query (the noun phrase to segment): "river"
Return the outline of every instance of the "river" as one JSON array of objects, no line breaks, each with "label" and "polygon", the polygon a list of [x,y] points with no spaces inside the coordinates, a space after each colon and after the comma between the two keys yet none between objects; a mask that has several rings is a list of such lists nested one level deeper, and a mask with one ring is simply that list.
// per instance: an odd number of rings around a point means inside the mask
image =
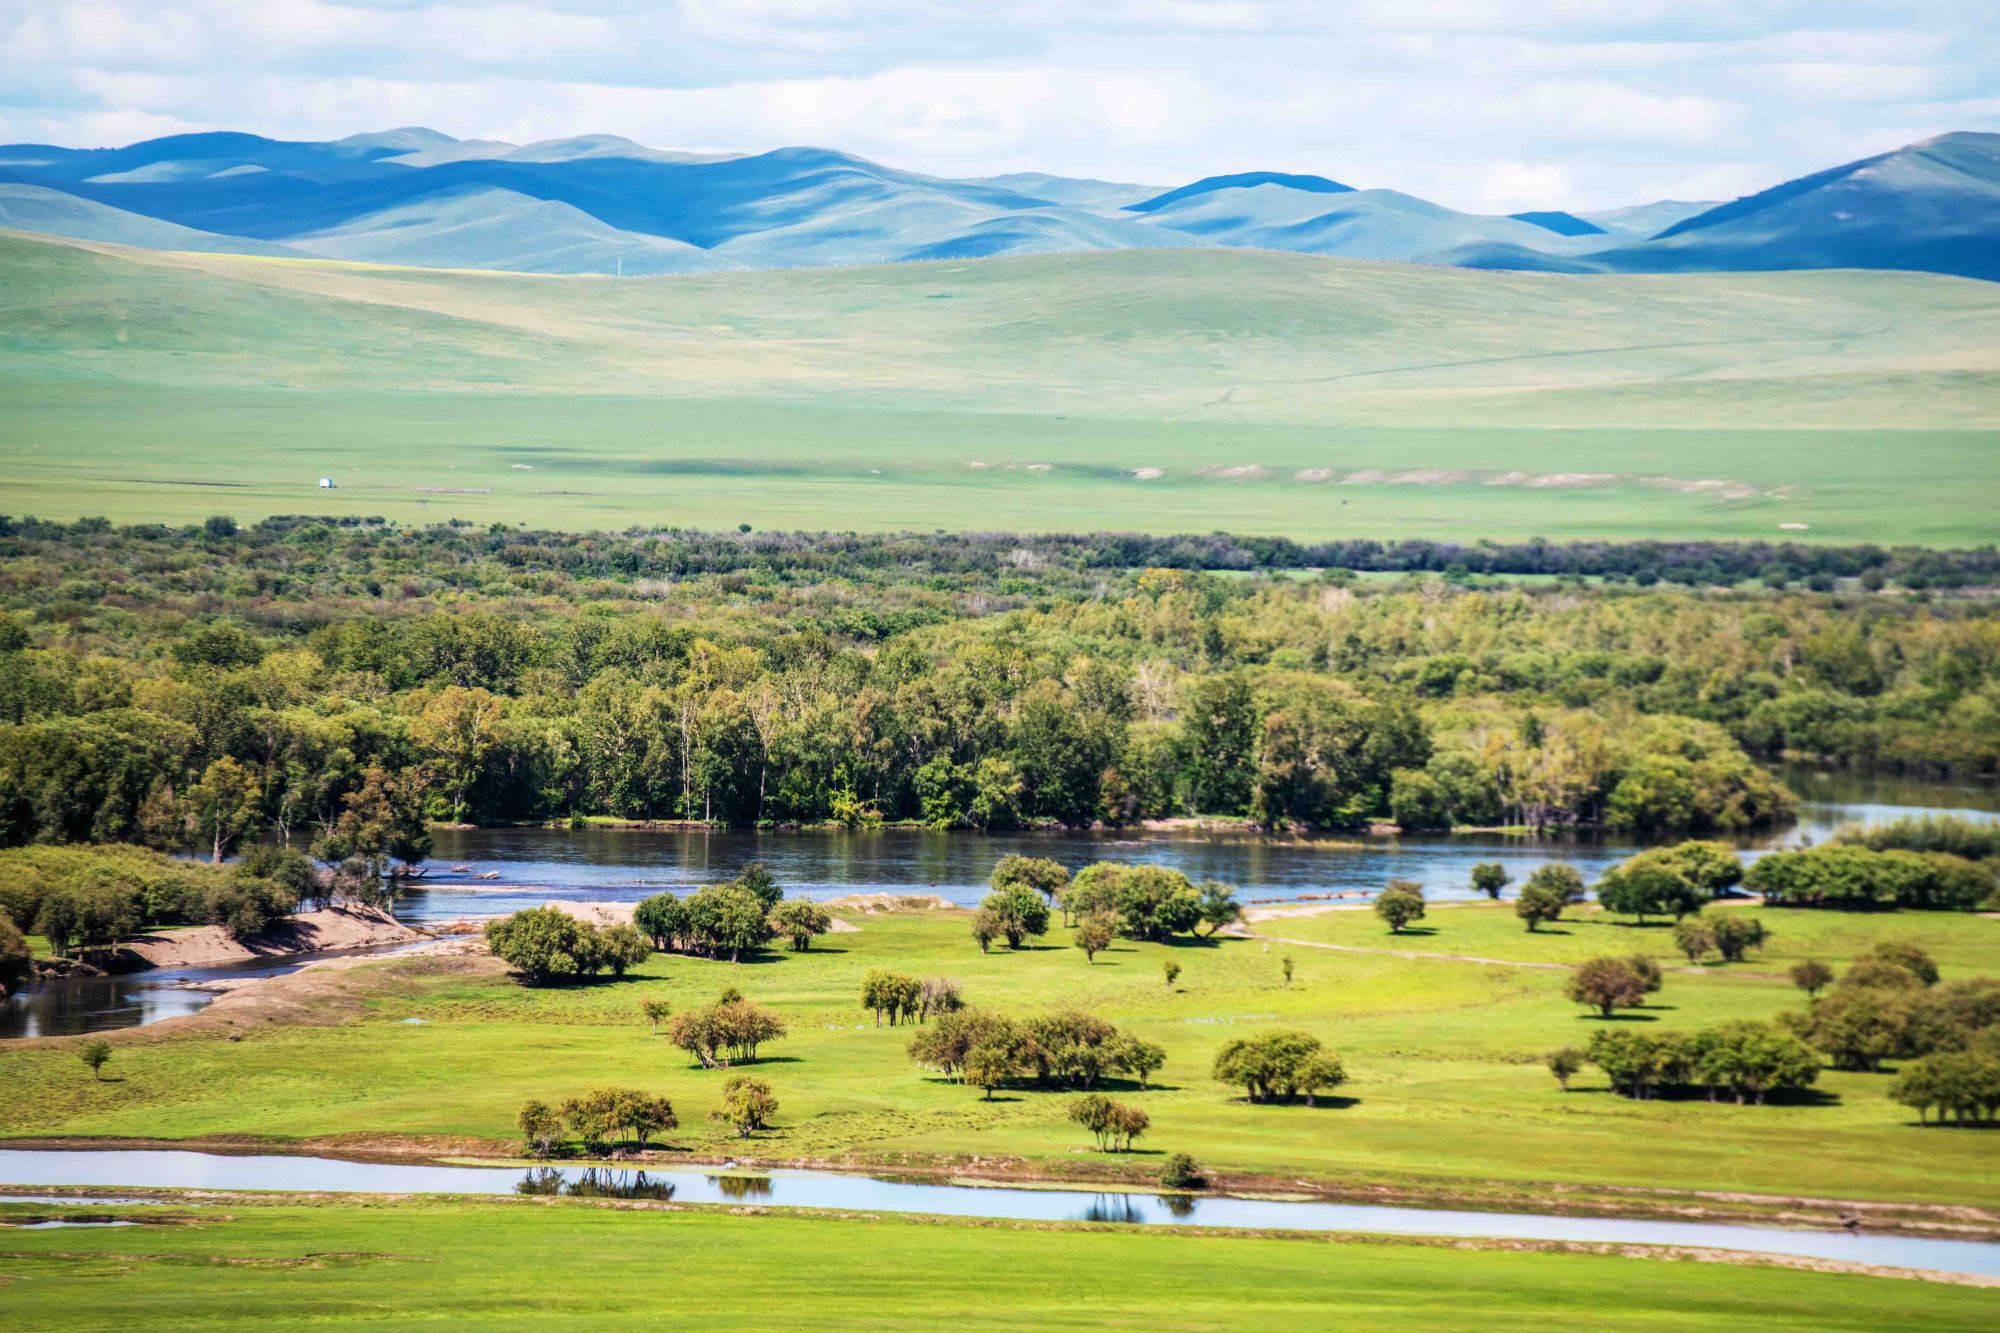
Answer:
[{"label": "river", "polygon": [[1179,1195],[915,1183],[825,1172],[789,1171],[749,1174],[719,1170],[634,1170],[566,1165],[523,1168],[431,1166],[296,1156],[238,1156],[175,1150],[0,1150],[0,1198],[55,1186],[399,1193],[574,1195],[715,1204],[744,1204],[1045,1221],[1103,1222],[1702,1247],[1956,1273],[2000,1276],[2000,1244],[1738,1225]]}]

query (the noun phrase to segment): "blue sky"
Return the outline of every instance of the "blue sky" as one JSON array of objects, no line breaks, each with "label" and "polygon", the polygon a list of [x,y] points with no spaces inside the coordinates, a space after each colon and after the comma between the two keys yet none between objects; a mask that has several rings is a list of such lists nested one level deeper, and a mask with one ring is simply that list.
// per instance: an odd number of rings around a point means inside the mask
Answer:
[{"label": "blue sky", "polygon": [[836,147],[904,167],[957,176],[1035,169],[1161,185],[1248,168],[1316,172],[1358,185],[1400,188],[1459,208],[1599,207],[1658,198],[1722,198],[1949,129],[2000,130],[2000,22],[1993,3],[1681,0],[1436,0],[1113,0],[1109,3],[777,0],[0,0],[0,140],[105,145],[189,130],[224,128],[317,139],[407,124],[516,142],[590,132],[618,133],[656,147],[753,151],[800,142]]}]

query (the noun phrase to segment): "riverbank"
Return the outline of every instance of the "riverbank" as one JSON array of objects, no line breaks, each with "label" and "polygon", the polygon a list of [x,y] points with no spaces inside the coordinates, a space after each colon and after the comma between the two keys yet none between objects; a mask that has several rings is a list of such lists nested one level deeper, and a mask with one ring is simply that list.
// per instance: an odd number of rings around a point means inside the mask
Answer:
[{"label": "riverbank", "polygon": [[341,904],[322,911],[299,913],[281,919],[259,934],[239,940],[223,926],[202,926],[157,931],[121,942],[116,951],[123,970],[210,967],[287,955],[416,943],[430,937],[401,922],[385,909],[357,904]]}]

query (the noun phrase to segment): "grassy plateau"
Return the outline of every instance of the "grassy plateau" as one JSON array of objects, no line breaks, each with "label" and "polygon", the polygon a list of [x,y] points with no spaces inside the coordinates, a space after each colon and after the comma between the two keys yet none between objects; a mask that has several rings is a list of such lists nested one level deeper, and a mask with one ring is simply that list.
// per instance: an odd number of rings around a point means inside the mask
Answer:
[{"label": "grassy plateau", "polygon": [[2000,483],[2000,286],[1932,275],[1848,272],[1600,277],[1484,273],[1246,251],[1157,251],[654,279],[553,278],[141,251],[0,234],[0,462],[9,512],[172,522],[306,512],[595,528],[674,524],[699,527],[1214,530],[1317,536],[1781,538],[1969,544],[2000,534],[1987,499]]}]

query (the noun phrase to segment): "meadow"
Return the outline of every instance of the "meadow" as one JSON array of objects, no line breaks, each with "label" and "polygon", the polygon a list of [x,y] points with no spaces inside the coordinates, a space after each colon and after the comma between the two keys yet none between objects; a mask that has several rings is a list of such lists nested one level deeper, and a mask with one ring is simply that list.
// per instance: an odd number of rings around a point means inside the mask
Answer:
[{"label": "meadow", "polygon": [[0,465],[10,512],[168,522],[302,512],[580,528],[679,525],[712,528],[1231,531],[1311,536],[1779,538],[1963,545],[1994,539],[1989,495],[2000,478],[1991,425],[2000,393],[2000,297],[1991,284],[1927,275],[1848,272],[1583,278],[1432,269],[1245,251],[1161,251],[658,279],[550,278],[146,252],[0,235]]},{"label": "meadow", "polygon": [[[1990,1327],[1991,1291],[1883,1278],[1579,1253],[1532,1253],[1308,1235],[1147,1233],[1133,1228],[995,1224],[921,1219],[602,1207],[579,1201],[324,1202],[312,1207],[238,1199],[221,1206],[176,1211],[171,1224],[92,1230],[0,1231],[0,1282],[10,1314],[25,1327],[257,1328],[340,1325],[405,1326],[474,1322],[486,1329],[670,1325],[676,1328],[1063,1328],[1199,1329],[1308,1326],[1334,1315],[1383,1330],[1463,1329],[1470,1310],[1491,1330],[1585,1328],[1838,1330],[1891,1326],[1919,1313],[1927,1329]],[[0,1220],[61,1215],[46,1206],[0,1205]]]},{"label": "meadow", "polygon": [[[1605,1026],[1562,995],[1567,963],[1592,953],[1670,952],[1666,929],[1608,925],[1593,915],[1528,936],[1506,905],[1435,908],[1421,933],[1392,937],[1371,912],[1252,922],[1266,936],[1166,945],[1121,942],[1089,964],[1058,924],[1040,947],[981,955],[959,911],[860,916],[807,953],[774,952],[743,965],[658,954],[623,980],[537,990],[522,987],[487,959],[409,959],[327,974],[294,1001],[219,1006],[191,1020],[113,1035],[112,1081],[95,1081],[66,1041],[1,1047],[0,1135],[289,1140],[349,1148],[393,1139],[486,1156],[515,1151],[514,1114],[529,1097],[555,1102],[596,1087],[632,1087],[671,1098],[682,1126],[665,1137],[669,1151],[872,1166],[932,1166],[1041,1177],[1155,1179],[1167,1154],[1186,1151],[1223,1176],[1291,1180],[1349,1190],[1379,1185],[1433,1199],[1541,1200],[1554,1186],[1724,1191],[1989,1207],[2000,1194],[2000,1164],[1985,1133],[1918,1128],[1910,1111],[1886,1099],[1887,1075],[1824,1072],[1812,1098],[1762,1107],[1614,1097],[1594,1069],[1559,1090],[1542,1057]],[[1078,1004],[1165,1048],[1167,1061],[1148,1089],[1122,1083],[1112,1093],[1148,1111],[1153,1126],[1132,1154],[1102,1154],[1066,1116],[1070,1095],[1010,1089],[990,1100],[913,1065],[904,1050],[914,1028],[877,1027],[858,1002],[862,975],[871,967],[956,978],[969,1001],[1013,1014]],[[1759,910],[1775,934],[1767,953],[1740,964],[1667,971],[1664,988],[1616,1024],[1691,1030],[1739,1017],[1765,1018],[1806,1003],[1783,973],[1795,954],[1835,964],[1878,939],[1912,940],[1935,953],[1947,978],[2000,973],[2000,919],[1960,914],[1823,915]],[[774,1129],[747,1144],[706,1120],[728,1071],[697,1069],[639,1014],[641,999],[666,999],[679,1011],[732,986],[780,1014],[791,1030],[752,1067],[782,1103]],[[1350,1079],[1318,1107],[1253,1105],[1209,1076],[1214,1051],[1228,1038],[1283,1026],[1306,1029],[1342,1055]],[[1170,988],[1162,968],[1170,958],[1183,970]]]}]

